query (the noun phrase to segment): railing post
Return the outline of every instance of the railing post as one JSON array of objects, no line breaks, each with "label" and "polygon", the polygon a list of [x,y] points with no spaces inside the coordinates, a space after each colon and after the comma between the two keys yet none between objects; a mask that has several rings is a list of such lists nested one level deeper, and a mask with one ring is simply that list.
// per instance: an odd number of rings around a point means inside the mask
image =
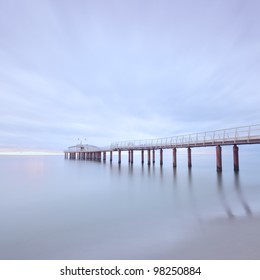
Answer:
[{"label": "railing post", "polygon": [[248,133],[248,143],[250,140],[250,138],[251,126],[249,126]]}]

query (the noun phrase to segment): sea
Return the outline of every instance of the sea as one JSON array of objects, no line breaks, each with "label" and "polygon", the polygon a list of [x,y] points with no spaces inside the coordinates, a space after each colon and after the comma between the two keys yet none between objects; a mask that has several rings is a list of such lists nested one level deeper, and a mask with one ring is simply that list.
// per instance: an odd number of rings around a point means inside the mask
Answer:
[{"label": "sea", "polygon": [[127,153],[122,155],[122,164],[118,165],[116,151],[111,164],[107,153],[107,162],[65,159],[63,155],[50,156],[0,155],[0,259],[5,260],[102,260],[211,259],[260,259],[260,152],[256,145],[240,147],[239,161],[240,171],[234,173],[232,147],[223,147],[223,169],[221,173],[216,172],[215,148],[198,148],[192,150],[192,168],[187,167],[187,153],[185,149],[179,149],[177,153],[177,168],[173,168],[171,150],[165,150],[163,166],[160,166],[157,151],[155,164],[147,165],[147,160],[141,165],[140,153],[135,152],[133,166],[128,163]]}]

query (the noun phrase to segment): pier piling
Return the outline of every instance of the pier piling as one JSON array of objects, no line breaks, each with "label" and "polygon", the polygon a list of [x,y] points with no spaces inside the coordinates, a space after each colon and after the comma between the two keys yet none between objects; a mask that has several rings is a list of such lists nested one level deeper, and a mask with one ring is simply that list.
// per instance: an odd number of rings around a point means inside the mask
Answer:
[{"label": "pier piling", "polygon": [[239,149],[237,145],[235,144],[233,147],[233,155],[234,167],[234,171],[239,171]]},{"label": "pier piling", "polygon": [[160,149],[160,164],[162,167],[163,163],[163,149]]},{"label": "pier piling", "polygon": [[173,167],[176,168],[177,166],[177,150],[175,146],[173,149]]},{"label": "pier piling", "polygon": [[134,151],[132,148],[130,151],[130,164],[133,164]]},{"label": "pier piling", "polygon": [[155,150],[153,148],[152,153],[152,163],[155,164]]},{"label": "pier piling", "polygon": [[191,168],[192,166],[191,152],[191,148],[189,147],[187,148],[188,156],[188,167]]},{"label": "pier piling", "polygon": [[121,150],[118,150],[118,164],[121,164]]},{"label": "pier piling", "polygon": [[217,168],[217,172],[221,172],[222,170],[222,149],[220,145],[219,145],[217,146],[216,147],[216,160]]},{"label": "pier piling", "polygon": [[150,149],[148,149],[147,152],[147,163],[149,166],[151,162],[150,158],[151,154],[150,153]]}]

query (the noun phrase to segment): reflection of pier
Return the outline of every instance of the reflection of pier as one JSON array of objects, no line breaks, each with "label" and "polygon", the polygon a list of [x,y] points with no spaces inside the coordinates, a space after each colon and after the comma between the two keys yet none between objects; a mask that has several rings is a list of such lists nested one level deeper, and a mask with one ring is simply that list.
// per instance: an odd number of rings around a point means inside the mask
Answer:
[{"label": "reflection of pier", "polygon": [[[234,218],[235,216],[231,209],[231,208],[226,197],[225,192],[223,186],[223,180],[222,175],[220,172],[217,176],[217,183],[219,195],[220,197],[226,212],[229,218]],[[253,214],[252,213],[251,209],[244,196],[240,186],[239,174],[235,172],[234,175],[234,185],[236,193],[241,204],[247,215],[247,216],[251,216]]]},{"label": "reflection of pier", "polygon": [[191,168],[192,164],[192,148],[201,147],[205,147],[216,146],[216,164],[218,173],[222,171],[222,146],[233,145],[233,162],[235,171],[239,171],[239,150],[238,145],[253,144],[260,144],[260,125],[251,125],[253,126],[248,126],[198,133],[196,133],[171,137],[155,139],[143,140],[124,141],[113,143],[107,147],[101,147],[103,148],[87,145],[82,145],[82,144],[70,147],[65,152],[65,158],[101,161],[103,156],[103,161],[106,161],[106,154],[110,152],[110,163],[113,159],[113,152],[118,152],[118,164],[121,164],[121,154],[124,150],[128,152],[128,160],[129,164],[133,164],[134,154],[135,151],[141,151],[141,163],[144,164],[144,153],[147,152],[147,164],[150,165],[155,163],[155,151],[159,150],[160,165],[163,165],[163,149],[172,149],[173,157],[173,167],[177,168],[177,149],[182,148],[186,148],[188,157],[188,167]]}]

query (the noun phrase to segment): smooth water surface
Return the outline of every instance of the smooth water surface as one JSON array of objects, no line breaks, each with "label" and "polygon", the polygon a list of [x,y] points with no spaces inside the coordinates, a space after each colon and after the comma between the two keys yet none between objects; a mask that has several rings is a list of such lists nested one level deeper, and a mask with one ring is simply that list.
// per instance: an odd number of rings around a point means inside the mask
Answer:
[{"label": "smooth water surface", "polygon": [[0,223],[0,259],[198,259],[260,259],[260,176],[260,160],[249,153],[240,156],[240,173],[234,173],[232,169],[232,156],[223,154],[223,171],[220,175],[216,171],[214,154],[193,155],[193,167],[188,170],[186,155],[178,155],[178,169],[172,169],[170,154],[165,153],[164,166],[160,167],[157,160],[154,166],[140,165],[140,155],[135,154],[133,167],[128,165],[126,155],[122,160],[122,165],[118,166],[115,155],[111,165],[107,156],[107,163],[90,161],[66,160],[61,156],[0,156]]}]

